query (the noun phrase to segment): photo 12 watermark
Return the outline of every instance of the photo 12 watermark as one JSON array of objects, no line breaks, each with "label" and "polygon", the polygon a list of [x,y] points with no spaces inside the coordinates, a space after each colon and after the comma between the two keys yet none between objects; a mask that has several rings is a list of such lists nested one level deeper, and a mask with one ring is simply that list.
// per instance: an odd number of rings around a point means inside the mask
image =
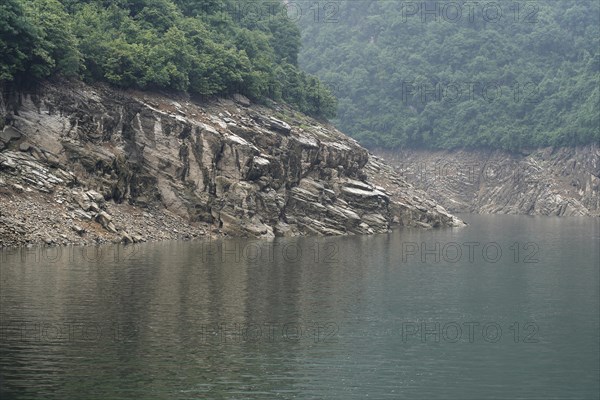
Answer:
[{"label": "photo 12 watermark", "polygon": [[263,241],[255,241],[243,242],[222,240],[224,241],[208,241],[199,243],[201,256],[199,259],[205,262],[212,261],[235,263],[244,263],[273,262],[277,260],[282,260],[289,263],[307,262],[322,263],[335,263],[339,261],[339,257],[340,251],[337,243],[330,241],[316,242],[308,245],[291,242]]},{"label": "photo 12 watermark", "polygon": [[246,24],[257,23],[261,21],[273,21],[277,19],[284,19],[296,23],[300,22],[307,23],[330,24],[339,22],[340,15],[341,1],[276,1],[272,0],[258,1],[253,0],[245,1],[239,1],[230,2],[208,2],[197,5],[200,9],[198,14],[208,21],[213,21],[226,18],[238,23],[242,22]]},{"label": "photo 12 watermark", "polygon": [[539,103],[541,99],[539,87],[536,83],[529,81],[509,83],[489,81],[466,81],[440,82],[436,81],[422,82],[410,81],[406,80],[401,83],[399,96],[404,104],[413,103],[424,105],[431,103],[454,104],[468,101],[472,102],[477,101],[483,101],[489,103],[498,102],[502,100],[510,101],[516,103],[535,104]]},{"label": "photo 12 watermark", "polygon": [[302,342],[319,343],[336,343],[339,339],[338,335],[340,328],[338,323],[330,321],[306,323],[295,321],[287,321],[280,322],[267,321],[254,323],[242,322],[223,322],[212,324],[202,324],[197,331],[196,339],[199,344],[218,344],[228,343],[232,344],[241,343],[298,343]]},{"label": "photo 12 watermark", "polygon": [[536,322],[528,321],[521,322],[517,321],[506,322],[492,321],[449,321],[445,322],[433,321],[395,321],[392,325],[386,324],[380,327],[373,327],[358,331],[358,336],[370,338],[383,337],[392,337],[397,338],[404,344],[465,343],[471,344],[484,343],[492,344],[506,341],[515,343],[528,344],[539,343],[540,328]]},{"label": "photo 12 watermark", "polygon": [[399,161],[394,163],[398,172],[414,181],[422,184],[453,181],[462,183],[477,184],[483,183],[492,184],[507,182],[514,184],[534,184],[538,182],[538,178],[535,178],[535,171],[532,166],[521,163],[514,163],[487,161],[484,163],[476,161],[470,162],[438,161],[440,162],[407,162]]},{"label": "photo 12 watermark", "polygon": [[414,263],[433,264],[448,263],[453,264],[457,263],[482,264],[496,264],[502,260],[511,262],[517,264],[535,264],[540,262],[539,258],[540,246],[534,242],[515,242],[503,248],[501,244],[493,242],[401,242],[401,259],[402,263]]},{"label": "photo 12 watermark", "polygon": [[421,23],[441,22],[448,23],[475,23],[480,22],[493,24],[502,23],[517,23],[534,24],[539,22],[540,7],[538,3],[533,1],[520,2],[510,1],[399,1],[398,5],[402,22],[417,21]]},{"label": "photo 12 watermark", "polygon": [[43,263],[49,265],[63,263],[67,262],[72,263],[86,263],[103,265],[107,263],[118,263],[133,260],[140,254],[140,245],[136,244],[130,244],[126,245],[94,246],[47,246],[15,247],[2,249],[0,252],[0,263],[19,262],[25,262],[29,264]]},{"label": "photo 12 watermark", "polygon": [[105,321],[96,322],[94,321],[69,321],[27,320],[2,320],[0,323],[0,341],[4,342],[17,341],[21,342],[56,343],[100,343],[108,341],[117,342],[123,342],[135,340],[140,330],[139,326],[135,324],[128,324]]},{"label": "photo 12 watermark", "polygon": [[[294,242],[284,242],[259,240],[253,241],[219,240],[212,240],[209,236],[207,240],[197,242],[198,254],[197,263],[223,262],[241,264],[271,263],[280,260],[290,263],[300,263],[307,262],[317,264],[321,263],[330,264],[339,262],[340,250],[337,242],[326,240],[309,244],[301,244]],[[61,265],[65,263],[82,263],[102,265],[109,263],[120,263],[138,259],[142,254],[142,245],[136,244],[126,245],[94,246],[41,246],[5,248],[0,251],[0,263],[23,262],[30,264]]]},{"label": "photo 12 watermark", "polygon": [[[336,343],[339,339],[339,323],[331,321],[315,321],[308,323],[296,321],[272,321],[256,322],[220,321],[222,322],[193,324],[188,340],[196,345],[205,345],[251,343],[298,343],[302,342],[319,343]],[[111,342],[131,342],[139,340],[140,335],[144,335],[144,330],[151,330],[140,323],[114,323],[106,321],[95,322],[91,321],[80,322],[72,321],[63,321],[3,320],[0,324],[0,340],[4,343],[12,342],[33,343],[80,343],[87,344]]]}]

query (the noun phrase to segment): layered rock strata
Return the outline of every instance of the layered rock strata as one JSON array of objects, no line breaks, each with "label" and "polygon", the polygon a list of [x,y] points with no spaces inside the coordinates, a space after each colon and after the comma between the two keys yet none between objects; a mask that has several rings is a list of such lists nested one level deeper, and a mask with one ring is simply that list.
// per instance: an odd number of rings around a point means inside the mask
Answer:
[{"label": "layered rock strata", "polygon": [[111,240],[128,242],[201,236],[210,234],[264,238],[276,236],[366,234],[387,232],[395,224],[426,227],[461,225],[459,221],[398,176],[392,168],[331,126],[300,114],[283,105],[255,105],[239,94],[230,99],[195,99],[183,96],[131,91],[123,92],[107,86],[60,82],[45,85],[30,93],[3,93],[0,113],[0,245],[35,243],[85,243]]}]

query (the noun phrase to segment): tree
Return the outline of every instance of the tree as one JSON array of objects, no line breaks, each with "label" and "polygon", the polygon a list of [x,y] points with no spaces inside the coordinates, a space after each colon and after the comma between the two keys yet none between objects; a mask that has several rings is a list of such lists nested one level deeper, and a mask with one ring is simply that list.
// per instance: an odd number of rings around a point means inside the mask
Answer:
[{"label": "tree", "polygon": [[74,75],[78,72],[80,65],[80,57],[77,47],[77,42],[72,32],[68,17],[62,5],[57,0],[33,0],[23,3],[17,0],[7,0],[0,5],[0,50],[2,57],[0,64],[0,80],[21,80],[27,77],[38,78],[43,78],[55,73],[60,73],[66,75]]},{"label": "tree", "polygon": [[9,81],[14,79],[18,73],[24,71],[36,38],[35,28],[25,16],[25,12],[22,3],[17,0],[5,0],[0,5],[0,53],[2,56],[0,59],[0,81]]},{"label": "tree", "polygon": [[[313,18],[300,18],[303,43],[298,62],[303,69],[343,89],[338,92],[337,127],[369,146],[422,146],[433,148],[479,147],[514,149],[530,146],[544,146],[556,144],[585,144],[600,140],[598,87],[600,80],[600,3],[593,0],[537,2],[538,12],[532,13],[534,4],[521,5],[520,15],[500,1],[505,18],[502,23],[487,22],[480,12],[471,19],[463,7],[462,21],[449,21],[439,15],[424,22],[418,12],[410,17],[406,15],[405,3],[377,0],[355,2],[343,0],[336,11],[337,23],[316,22]],[[295,3],[305,10],[315,10],[313,1],[301,0]],[[415,2],[412,6],[434,8],[434,2]]]},{"label": "tree", "polygon": [[[299,29],[283,15],[239,13],[240,2],[229,0],[81,0],[5,0],[0,5],[0,49],[2,56],[0,63],[0,80],[15,83],[57,75],[80,76],[88,80],[104,81],[125,88],[181,90],[203,95],[224,95],[240,93],[259,101],[271,96],[286,100],[298,108],[319,116],[332,114],[333,99],[328,92],[320,88],[318,80],[301,75],[296,63],[299,46]],[[275,73],[284,70],[297,90],[297,94],[285,96],[283,90],[290,82],[277,80]],[[283,11],[281,4],[272,10]]]}]

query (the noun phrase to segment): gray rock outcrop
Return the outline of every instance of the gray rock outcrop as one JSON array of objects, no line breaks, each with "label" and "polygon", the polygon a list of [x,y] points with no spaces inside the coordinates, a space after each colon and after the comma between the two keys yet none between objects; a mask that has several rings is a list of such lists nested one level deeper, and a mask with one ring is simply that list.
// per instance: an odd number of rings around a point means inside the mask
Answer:
[{"label": "gray rock outcrop", "polygon": [[501,151],[470,150],[442,151],[408,150],[399,152],[380,150],[375,152],[394,166],[404,179],[418,188],[426,191],[433,199],[451,212],[462,213],[542,215],[555,216],[600,216],[600,147],[596,144],[586,146],[551,148],[544,148],[518,154]]},{"label": "gray rock outcrop", "polygon": [[[189,237],[207,233],[254,237],[385,233],[395,224],[410,226],[454,226],[462,223],[399,177],[391,167],[376,159],[354,141],[333,128],[277,104],[270,108],[254,105],[239,96],[208,103],[198,103],[186,97],[172,98],[146,92],[121,92],[103,85],[89,86],[79,83],[47,84],[34,93],[18,93],[2,100],[2,115],[11,121],[1,129],[0,175],[5,189],[0,194],[0,203],[15,201],[19,196],[40,204],[48,202],[62,209],[72,222],[64,233],[78,239],[92,233],[108,240],[138,241],[144,238],[143,221],[128,222],[127,212],[140,216],[144,210],[151,210],[153,215],[165,215],[167,229],[161,229],[160,223],[146,232],[149,239],[173,237],[160,232],[184,232]],[[0,246],[12,222],[0,217]],[[17,194],[11,184],[23,186],[27,196]],[[28,235],[26,243],[38,240]],[[147,220],[151,228],[156,221]]]}]

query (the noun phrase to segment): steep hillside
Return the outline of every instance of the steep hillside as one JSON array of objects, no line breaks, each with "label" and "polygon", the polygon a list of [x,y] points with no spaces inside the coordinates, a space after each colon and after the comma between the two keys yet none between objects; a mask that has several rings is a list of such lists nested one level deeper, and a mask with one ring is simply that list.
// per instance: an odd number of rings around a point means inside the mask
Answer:
[{"label": "steep hillside", "polygon": [[451,212],[459,212],[567,216],[600,216],[600,148],[596,145],[574,147],[550,147],[522,153],[511,153],[503,151],[475,150],[436,151],[424,150],[396,151],[380,150],[374,151],[388,160],[407,181],[424,190]]},{"label": "steep hillside", "polygon": [[101,84],[90,86],[80,83],[59,82],[45,85],[31,93],[4,93],[1,104],[0,159],[0,245],[32,243],[86,243],[110,240],[137,241],[218,234],[257,237],[304,235],[364,234],[386,232],[395,224],[426,227],[456,225],[461,223],[393,173],[392,168],[374,158],[354,141],[333,128],[276,103],[271,108],[255,105],[241,95],[209,102],[148,92],[120,91]]},{"label": "steep hillside", "polygon": [[600,141],[600,1],[592,0],[556,0],[481,2],[425,1],[347,0],[325,3],[302,0],[303,10],[320,11],[320,17],[299,19],[303,44],[299,57],[300,67],[316,75],[332,88],[339,101],[335,126],[368,147],[448,149],[463,148],[483,148],[516,151],[527,148],[586,145]]}]

